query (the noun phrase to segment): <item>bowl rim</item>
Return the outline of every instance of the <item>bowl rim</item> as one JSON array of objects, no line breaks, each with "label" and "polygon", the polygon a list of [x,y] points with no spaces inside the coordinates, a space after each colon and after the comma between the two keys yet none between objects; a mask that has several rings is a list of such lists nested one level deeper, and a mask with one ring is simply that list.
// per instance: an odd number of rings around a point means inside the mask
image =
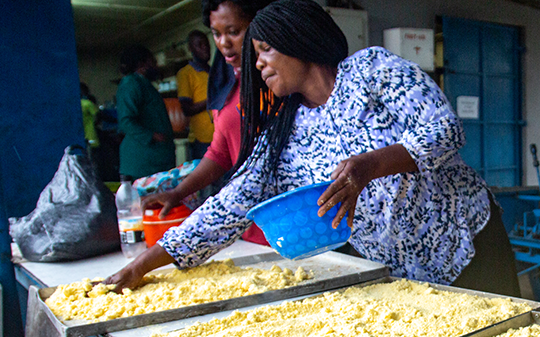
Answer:
[{"label": "bowl rim", "polygon": [[299,187],[292,190],[281,193],[256,205],[249,210],[246,214],[246,218],[251,219],[249,220],[254,220],[252,216],[260,209],[267,205],[276,201],[287,197],[293,194],[306,190],[326,185],[330,185],[334,180],[326,181]]}]

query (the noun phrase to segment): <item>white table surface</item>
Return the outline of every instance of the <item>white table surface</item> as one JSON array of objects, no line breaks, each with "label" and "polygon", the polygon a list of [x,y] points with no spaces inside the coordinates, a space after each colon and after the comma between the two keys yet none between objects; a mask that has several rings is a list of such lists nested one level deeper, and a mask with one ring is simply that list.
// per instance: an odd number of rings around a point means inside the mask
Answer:
[{"label": "white table surface", "polygon": [[[41,263],[23,260],[19,262],[15,262],[16,266],[22,268],[26,273],[30,274],[43,285],[47,287],[53,287],[62,284],[66,284],[82,280],[84,278],[107,277],[118,271],[134,259],[126,259],[121,252],[117,252],[82,260],[69,262]],[[240,240],[215,255],[210,259],[217,260],[222,260],[228,258],[234,258],[271,252],[274,250],[268,247]],[[20,253],[16,252],[18,247],[12,247],[14,257],[17,261],[18,254],[20,260]],[[160,268],[174,268],[174,264],[170,264]]]}]

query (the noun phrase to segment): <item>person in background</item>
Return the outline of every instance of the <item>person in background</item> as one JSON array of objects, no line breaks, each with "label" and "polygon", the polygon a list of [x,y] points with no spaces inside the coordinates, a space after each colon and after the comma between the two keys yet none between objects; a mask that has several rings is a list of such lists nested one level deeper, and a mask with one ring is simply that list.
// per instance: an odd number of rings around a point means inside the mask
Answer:
[{"label": "person in background", "polygon": [[[241,63],[241,53],[244,34],[251,20],[255,15],[257,11],[265,7],[271,0],[203,0],[203,21],[212,31],[217,49],[210,73],[210,86],[208,91],[209,105],[213,112],[215,127],[212,143],[201,161],[194,171],[189,175],[173,190],[149,196],[143,199],[143,208],[163,206],[159,216],[164,217],[172,208],[180,205],[182,200],[189,195],[215,182],[225,175],[235,164],[239,155],[241,140],[241,117],[237,107],[240,93],[239,82]],[[254,224],[243,233],[242,238],[247,241],[265,245],[269,245],[260,228]]]},{"label": "person in background", "polygon": [[194,30],[188,34],[188,46],[193,58],[186,66],[179,70],[176,76],[177,80],[178,95],[184,115],[190,118],[188,140],[189,138],[190,155],[190,159],[202,159],[212,139],[214,128],[211,114],[207,109],[207,94],[210,53],[210,45],[207,37],[202,31]]},{"label": "person in background", "polygon": [[118,182],[120,178],[119,173],[119,149],[122,139],[122,135],[118,133],[118,122],[116,109],[112,103],[106,103],[100,107],[100,112],[96,121],[96,130],[100,141],[99,154],[99,174],[101,179],[106,182]]},{"label": "person in background", "polygon": [[238,239],[251,223],[246,217],[247,210],[280,193],[311,184],[334,180],[318,200],[320,217],[341,201],[333,226],[346,217],[353,233],[348,242],[366,258],[387,265],[392,276],[486,291],[519,297],[519,288],[512,250],[501,219],[500,210],[484,180],[460,158],[458,150],[465,143],[461,121],[454,113],[447,99],[430,77],[415,64],[378,47],[367,48],[348,57],[348,45],[343,33],[324,9],[313,0],[278,0],[259,11],[252,21],[245,35],[242,58],[241,105],[245,116],[242,120],[242,148],[236,165],[237,171],[227,185],[195,211],[180,226],[171,228],[157,244],[106,281],[117,284],[117,289],[136,286],[144,274],[160,266],[176,261],[181,268],[197,266]]},{"label": "person in background", "polygon": [[159,172],[169,170],[175,166],[175,146],[173,140],[173,130],[162,98],[151,82],[159,78],[159,73],[154,56],[146,47],[135,45],[127,48],[122,52],[120,60],[120,70],[124,76],[120,83],[116,93],[119,132],[124,135],[120,148],[120,175],[130,176],[133,180]]},{"label": "person in background", "polygon": [[96,129],[96,120],[99,114],[99,108],[96,106],[95,99],[90,93],[89,87],[84,82],[80,82],[80,91],[81,101],[82,115],[84,131],[85,138],[89,149],[90,157],[91,155],[91,148],[98,148],[100,144],[98,136]]},{"label": "person in background", "polygon": [[100,116],[100,111],[96,104],[95,97],[90,92],[89,88],[86,83],[80,81],[80,87],[81,105],[82,115],[84,134],[86,142],[86,149],[90,160],[97,174],[101,178],[101,171],[103,166],[100,142],[99,131],[97,127],[98,120]]}]

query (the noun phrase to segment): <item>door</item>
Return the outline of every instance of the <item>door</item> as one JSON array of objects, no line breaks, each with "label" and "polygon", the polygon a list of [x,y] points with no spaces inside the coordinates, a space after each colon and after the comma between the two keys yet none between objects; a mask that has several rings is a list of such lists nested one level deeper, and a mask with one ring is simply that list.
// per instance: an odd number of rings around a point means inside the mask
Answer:
[{"label": "door", "polygon": [[467,142],[460,152],[464,160],[485,178],[490,186],[508,187],[521,185],[522,170],[521,159],[521,128],[523,124],[521,120],[521,72],[520,59],[521,49],[518,28],[490,23],[453,18],[443,17],[444,61],[444,91],[456,111],[463,121]]}]

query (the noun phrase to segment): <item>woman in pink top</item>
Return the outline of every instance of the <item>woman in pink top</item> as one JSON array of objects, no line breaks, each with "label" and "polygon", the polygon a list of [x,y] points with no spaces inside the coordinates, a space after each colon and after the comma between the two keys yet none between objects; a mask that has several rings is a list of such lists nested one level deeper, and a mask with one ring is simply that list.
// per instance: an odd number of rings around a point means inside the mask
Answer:
[{"label": "woman in pink top", "polygon": [[[221,103],[216,106],[223,108],[213,110],[214,118],[214,131],[213,140],[205,155],[195,170],[182,181],[175,189],[146,197],[142,202],[143,209],[163,206],[159,216],[163,217],[173,208],[180,205],[182,200],[189,195],[215,182],[231,169],[237,161],[241,145],[241,118],[237,107],[239,103],[239,76],[234,76],[234,79],[230,78],[233,73],[230,68],[234,68],[234,74],[240,74],[242,47],[245,32],[256,12],[272,1],[266,0],[203,0],[203,22],[211,28],[215,43],[218,49],[214,62],[213,68],[217,69],[221,66],[221,78],[212,79],[213,75],[220,77],[220,70],[210,72],[209,86],[218,83],[225,83],[216,90],[216,86],[209,88],[209,105],[212,110],[212,96],[222,96]],[[254,224],[241,236],[244,240],[264,245],[268,244],[261,230]],[[224,60],[228,65],[218,64]]]},{"label": "woman in pink top", "polygon": [[228,99],[224,106],[221,110],[212,110],[215,129],[214,134],[214,138],[204,157],[220,165],[225,171],[229,171],[235,164],[239,155],[241,144],[241,120],[237,105],[239,101],[239,86],[237,82],[231,91]]}]

